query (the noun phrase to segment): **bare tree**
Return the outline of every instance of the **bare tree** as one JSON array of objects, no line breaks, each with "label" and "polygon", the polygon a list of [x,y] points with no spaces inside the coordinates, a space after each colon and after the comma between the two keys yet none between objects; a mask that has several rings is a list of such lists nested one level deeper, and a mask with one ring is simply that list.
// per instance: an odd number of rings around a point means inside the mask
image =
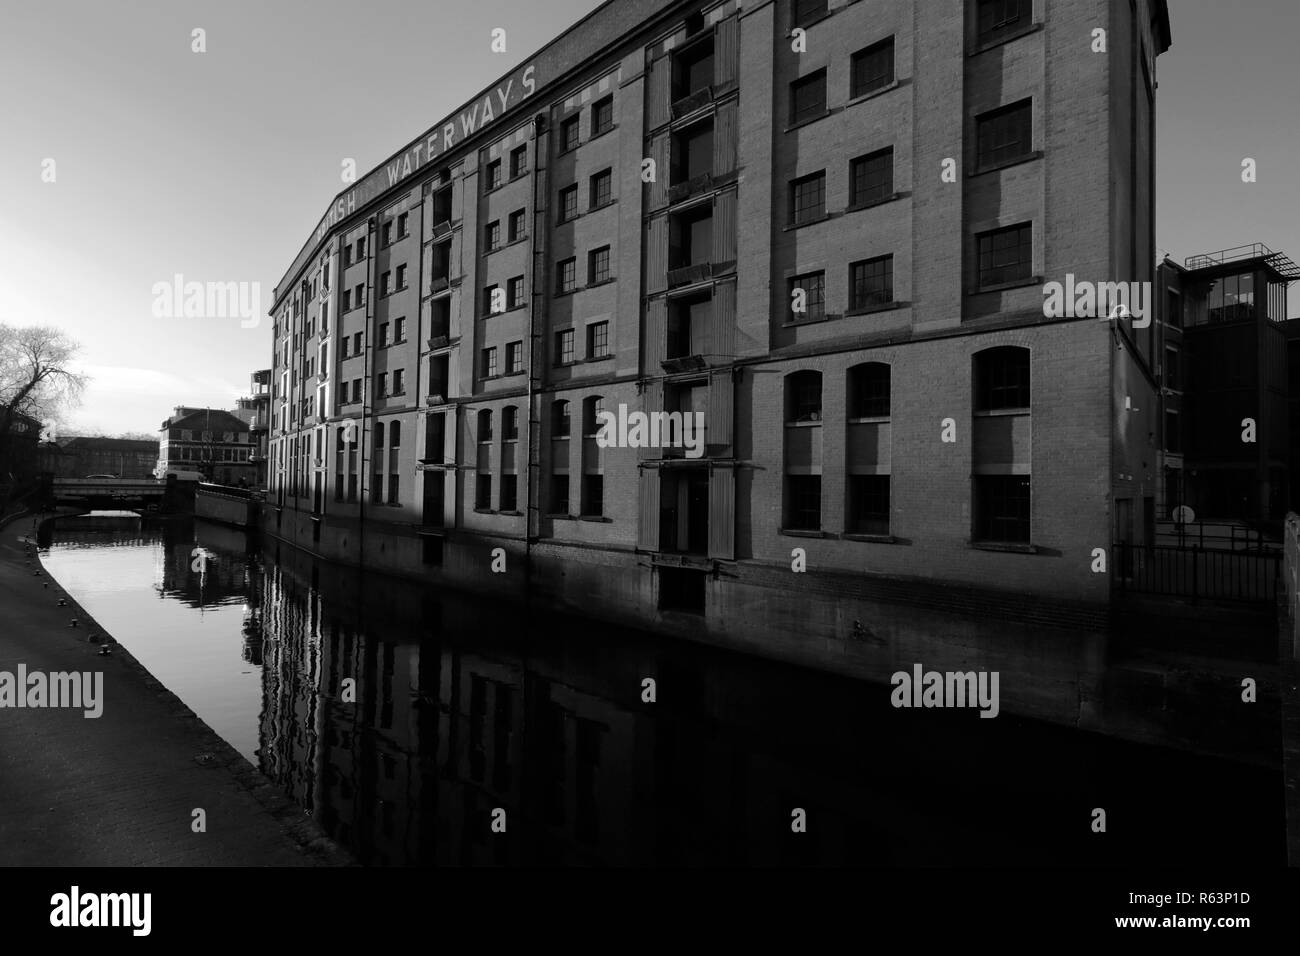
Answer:
[{"label": "bare tree", "polygon": [[0,323],[0,478],[5,484],[5,494],[0,506],[0,514],[5,510],[21,478],[12,452],[16,425],[21,415],[43,423],[55,422],[69,409],[78,404],[88,379],[71,368],[80,347],[61,330],[50,326],[16,327]]}]

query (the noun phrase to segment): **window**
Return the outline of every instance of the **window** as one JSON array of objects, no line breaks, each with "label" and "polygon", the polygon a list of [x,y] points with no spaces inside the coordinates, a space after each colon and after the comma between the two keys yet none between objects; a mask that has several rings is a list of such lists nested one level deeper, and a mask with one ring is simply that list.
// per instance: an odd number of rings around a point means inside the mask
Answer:
[{"label": "window", "polygon": [[978,0],[977,17],[977,37],[980,44],[990,43],[1010,34],[1028,23],[1031,15],[1030,0]]},{"label": "window", "polygon": [[559,211],[558,218],[561,223],[569,221],[577,217],[578,213],[577,198],[579,187],[575,184],[561,190],[559,197]]},{"label": "window", "polygon": [[892,269],[892,256],[885,256],[850,264],[850,309],[864,309],[893,302]]},{"label": "window", "polygon": [[1168,452],[1174,454],[1182,454],[1180,422],[1180,416],[1178,412],[1173,410],[1167,410],[1165,414],[1165,447]]},{"label": "window", "polygon": [[375,424],[374,441],[375,455],[373,477],[371,489],[371,501],[375,504],[383,504],[383,468],[382,470],[385,425],[381,422]]},{"label": "window", "polygon": [[790,189],[790,221],[793,226],[818,220],[825,216],[825,171],[819,172],[793,180]]},{"label": "window", "polygon": [[388,330],[389,332],[389,324],[386,322],[379,325],[378,333],[379,337],[378,346],[381,348],[387,347],[389,344]]},{"label": "window", "polygon": [[400,343],[404,342],[406,338],[405,333],[405,321],[404,317],[398,317],[394,323],[394,343]]},{"label": "window", "polygon": [[588,283],[593,285],[610,279],[610,247],[606,246],[599,249],[593,250],[589,254],[589,272]]},{"label": "window", "polygon": [[499,298],[495,295],[499,287],[495,284],[483,288],[483,310],[485,314],[495,314],[498,310]]},{"label": "window", "polygon": [[409,232],[408,225],[409,213],[401,213],[397,218],[397,233],[399,239],[407,236]]},{"label": "window", "polygon": [[360,355],[362,351],[362,332],[358,332],[353,334],[353,351],[354,355]]},{"label": "window", "polygon": [[793,0],[793,26],[798,27],[805,26],[824,16],[828,9],[828,0]]},{"label": "window", "polygon": [[557,263],[557,294],[572,292],[576,286],[576,258],[570,258]]},{"label": "window", "polygon": [[478,473],[476,481],[475,508],[481,511],[490,510],[491,504],[491,490],[492,478],[490,474]]},{"label": "window", "polygon": [[600,431],[600,414],[604,410],[603,397],[599,396],[593,396],[583,400],[583,416],[582,433],[584,437],[595,437]]},{"label": "window", "polygon": [[791,83],[791,108],[790,123],[794,125],[823,115],[826,111],[826,70],[823,69]]},{"label": "window", "polygon": [[514,374],[522,372],[523,368],[522,361],[522,341],[507,343],[506,350],[507,374]]},{"label": "window", "polygon": [[356,259],[360,260],[364,258],[366,254],[366,239],[363,236],[356,241]]},{"label": "window", "polygon": [[494,377],[497,373],[497,356],[495,347],[489,347],[481,350],[481,376],[485,378]]},{"label": "window", "polygon": [[351,399],[352,403],[362,402],[361,378],[353,379],[352,386],[352,395]]},{"label": "window", "polygon": [[1166,347],[1165,353],[1164,384],[1167,388],[1178,391],[1181,387],[1179,379],[1179,353],[1177,349],[1170,347]]},{"label": "window", "polygon": [[982,114],[976,118],[977,146],[976,168],[980,169],[995,166],[1028,156],[1032,151],[1032,100],[1026,99]]},{"label": "window", "polygon": [[550,497],[548,513],[556,515],[567,515],[569,511],[569,480],[568,475],[552,474],[550,484]]},{"label": "window", "polygon": [[582,479],[583,489],[583,496],[582,515],[590,517],[603,517],[603,474],[585,474]]},{"label": "window", "polygon": [[890,417],[891,411],[891,369],[889,365],[872,361],[849,369],[848,394],[849,405],[848,414],[849,419]]},{"label": "window", "polygon": [[406,288],[407,284],[406,278],[407,270],[407,266],[404,264],[397,266],[396,273],[396,282],[395,291],[399,291]]},{"label": "window", "polygon": [[379,373],[376,378],[376,396],[380,398],[387,397],[388,393],[387,384],[387,373]]},{"label": "window", "polygon": [[818,371],[807,370],[790,374],[786,380],[786,422],[820,422],[822,418],[822,386],[821,375]]},{"label": "window", "polygon": [[820,530],[821,475],[787,475],[786,528],[793,530],[804,530],[815,531]]},{"label": "window", "polygon": [[509,215],[508,222],[508,241],[513,242],[520,240],[525,236],[525,210],[521,209],[513,212]]},{"label": "window", "polygon": [[359,308],[363,307],[365,303],[364,288],[364,284],[359,284],[354,287],[353,294],[355,308]]},{"label": "window", "polygon": [[400,472],[399,463],[401,435],[401,421],[392,421],[389,425],[389,437],[388,456],[389,460],[388,493],[387,504],[392,505],[398,505],[400,500],[399,491],[399,476]]},{"label": "window", "polygon": [[796,323],[816,321],[825,317],[825,275],[823,270],[791,278],[789,296],[793,317],[792,321]]},{"label": "window", "polygon": [[517,493],[517,476],[513,474],[503,474],[501,478],[500,501],[500,511],[505,512],[512,512],[518,510]]},{"label": "window", "polygon": [[978,475],[973,478],[974,487],[975,539],[981,541],[1016,543],[1028,543],[1030,539],[1030,477],[1023,475]]},{"label": "window", "polygon": [[392,241],[392,230],[393,224],[391,220],[382,224],[381,231],[381,247],[385,247],[391,245]]},{"label": "window", "polygon": [[343,336],[341,339],[340,359],[345,359],[349,357],[350,336]]},{"label": "window", "polygon": [[609,324],[607,320],[590,324],[587,329],[587,358],[602,358],[610,355],[608,337]]},{"label": "window", "polygon": [[398,369],[393,372],[393,394],[399,396],[405,394],[404,379],[404,370]]},{"label": "window", "polygon": [[344,266],[347,267],[352,264],[353,256],[352,244],[344,245]]},{"label": "window", "polygon": [[485,171],[484,185],[485,191],[489,191],[498,188],[501,184],[502,179],[501,160],[493,160],[487,164]]},{"label": "window", "polygon": [[888,535],[890,526],[890,475],[849,475],[848,480],[848,515],[847,530],[851,533],[870,535]]},{"label": "window", "polygon": [[1032,274],[1032,228],[1029,222],[977,235],[978,274],[977,279],[979,289],[1018,280],[1029,279]]},{"label": "window", "polygon": [[508,280],[507,285],[507,309],[515,309],[523,306],[525,297],[524,276],[517,276]]},{"label": "window", "polygon": [[850,96],[855,98],[888,86],[894,81],[894,37],[890,37],[854,54],[851,61],[851,83]]},{"label": "window", "polygon": [[613,97],[610,95],[592,105],[591,124],[591,137],[593,138],[602,134],[613,128]]},{"label": "window", "polygon": [[569,402],[565,400],[557,400],[552,403],[552,438],[566,438],[570,436],[571,423]]},{"label": "window", "polygon": [[851,160],[850,168],[850,206],[854,207],[885,200],[893,195],[893,147]]},{"label": "window", "polygon": [[493,432],[492,411],[487,408],[478,412],[477,438],[478,443],[487,443],[491,441],[493,437]]},{"label": "window", "polygon": [[503,409],[502,426],[502,437],[503,441],[515,441],[519,439],[518,416],[518,408],[515,406],[507,406]]},{"label": "window", "polygon": [[556,365],[571,364],[574,360],[574,331],[571,329],[555,332]]},{"label": "window", "polygon": [[579,126],[579,116],[575,115],[561,122],[561,153],[575,149],[579,144],[580,133]]},{"label": "window", "polygon": [[510,165],[509,168],[511,178],[515,178],[526,172],[527,166],[527,145],[521,145],[511,151],[509,161]]},{"label": "window", "polygon": [[380,280],[380,297],[387,296],[390,292],[391,272],[385,271],[387,272],[382,273]]},{"label": "window", "polygon": [[608,169],[592,175],[590,182],[590,208],[598,208],[607,204],[612,201],[612,171]]},{"label": "window", "polygon": [[974,356],[975,411],[990,411],[1014,409],[1028,409],[1030,405],[1030,354],[1027,348],[1009,346],[986,349]]}]

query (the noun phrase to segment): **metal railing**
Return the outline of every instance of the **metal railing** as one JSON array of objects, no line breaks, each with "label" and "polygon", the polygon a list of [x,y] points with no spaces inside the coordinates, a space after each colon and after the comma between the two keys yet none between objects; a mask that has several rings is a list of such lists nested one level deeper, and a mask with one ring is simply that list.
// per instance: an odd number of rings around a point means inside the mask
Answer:
[{"label": "metal railing", "polygon": [[1140,593],[1219,601],[1275,602],[1281,586],[1281,553],[1265,551],[1233,551],[1210,549],[1194,546],[1183,548],[1166,546],[1119,543],[1113,548],[1115,584],[1121,593]]}]

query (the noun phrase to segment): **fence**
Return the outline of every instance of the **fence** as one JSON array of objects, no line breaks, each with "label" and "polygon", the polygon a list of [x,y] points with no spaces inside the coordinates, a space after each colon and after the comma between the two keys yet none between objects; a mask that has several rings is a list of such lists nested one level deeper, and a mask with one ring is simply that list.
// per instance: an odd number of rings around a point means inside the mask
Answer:
[{"label": "fence", "polygon": [[1281,553],[1273,551],[1234,551],[1207,549],[1196,546],[1185,548],[1155,545],[1116,544],[1114,549],[1116,583],[1120,591],[1222,601],[1275,602],[1281,585]]}]

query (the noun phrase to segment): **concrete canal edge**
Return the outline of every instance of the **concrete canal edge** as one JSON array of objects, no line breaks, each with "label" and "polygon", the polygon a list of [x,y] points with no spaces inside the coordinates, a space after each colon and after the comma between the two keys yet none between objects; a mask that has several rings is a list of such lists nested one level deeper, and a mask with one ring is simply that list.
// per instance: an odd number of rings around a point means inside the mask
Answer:
[{"label": "concrete canal edge", "polygon": [[[114,638],[109,656],[101,656],[89,635],[107,636],[105,630],[41,567],[35,546],[35,529],[48,518],[26,512],[0,521],[0,601],[6,624],[0,631],[0,671],[14,672],[20,662],[31,672],[103,672],[103,714],[89,719],[78,709],[0,708],[0,865],[81,866],[152,865],[237,866],[355,866],[352,856],[327,836],[315,821],[160,683]],[[204,810],[206,831],[193,831],[194,810]],[[23,522],[30,522],[32,550],[26,551]]]}]

